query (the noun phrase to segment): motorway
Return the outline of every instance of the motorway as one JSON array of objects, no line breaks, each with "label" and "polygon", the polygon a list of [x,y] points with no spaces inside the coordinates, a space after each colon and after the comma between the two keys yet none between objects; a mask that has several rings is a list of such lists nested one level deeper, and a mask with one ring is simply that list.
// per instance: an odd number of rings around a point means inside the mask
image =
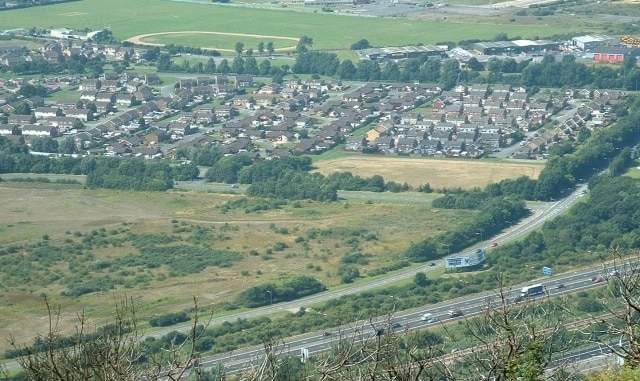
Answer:
[{"label": "motorway", "polygon": [[[376,336],[376,331],[383,329],[387,331],[394,329],[390,324],[398,324],[396,330],[409,331],[437,326],[466,317],[481,314],[489,308],[496,308],[500,302],[499,296],[493,290],[471,296],[437,304],[427,307],[395,312],[391,311],[368,321],[358,321],[326,331],[319,331],[305,334],[285,339],[279,348],[282,355],[298,356],[303,348],[307,350],[310,356],[330,349],[335,340],[346,338],[353,339],[357,342],[363,341]],[[601,267],[583,270],[548,278],[543,282],[546,288],[546,295],[552,297],[567,293],[571,293],[607,284],[606,282],[594,283],[592,279],[597,276],[607,276]],[[208,358],[201,362],[201,366],[208,367],[222,364],[229,373],[254,366],[260,361],[264,354],[264,347],[260,345]],[[515,303],[523,283],[508,291],[507,299]],[[603,354],[601,350],[590,349],[580,353],[581,359]],[[462,317],[450,317],[447,311],[456,309],[462,310]],[[425,321],[421,319],[426,312],[436,320]]]}]

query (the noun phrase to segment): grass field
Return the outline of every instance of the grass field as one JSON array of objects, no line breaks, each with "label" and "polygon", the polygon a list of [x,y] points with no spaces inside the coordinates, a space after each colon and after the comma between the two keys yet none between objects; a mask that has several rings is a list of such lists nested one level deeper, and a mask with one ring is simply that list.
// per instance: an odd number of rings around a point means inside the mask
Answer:
[{"label": "grass field", "polygon": [[[232,300],[237,293],[249,286],[286,279],[295,275],[310,274],[330,287],[340,286],[340,281],[336,271],[344,254],[356,251],[368,254],[369,263],[359,267],[362,275],[398,261],[411,242],[448,230],[470,218],[472,214],[431,208],[429,203],[407,202],[393,194],[379,200],[378,195],[334,203],[302,202],[279,209],[248,213],[242,208],[225,210],[220,207],[240,197],[235,195],[180,191],[161,193],[129,192],[84,189],[80,186],[5,182],[0,183],[0,192],[6,201],[0,205],[0,249],[15,246],[39,244],[46,237],[47,245],[80,244],[83,236],[118,230],[123,234],[168,234],[177,226],[202,226],[212,230],[218,238],[211,245],[242,254],[243,259],[229,267],[212,267],[193,275],[172,277],[168,268],[130,268],[131,273],[149,280],[141,285],[120,286],[110,292],[97,292],[74,298],[60,296],[65,287],[55,282],[46,288],[30,283],[18,285],[0,271],[0,338],[11,334],[28,342],[35,332],[42,332],[45,311],[41,295],[46,294],[52,303],[63,307],[63,324],[72,323],[76,312],[84,308],[96,322],[111,314],[113,302],[125,296],[136,298],[141,304],[140,317],[189,307],[194,295],[203,306]],[[362,176],[381,174],[386,179],[417,186],[426,182],[435,188],[460,186],[467,188],[522,175],[537,176],[542,165],[477,161],[455,161],[349,157],[313,163],[324,173],[345,169]],[[112,260],[136,250],[127,243],[92,250],[94,261]],[[54,269],[41,269],[32,265],[30,277],[43,278],[57,272],[63,278],[74,266],[65,265]],[[357,240],[343,232],[359,231]],[[104,276],[101,272],[88,272],[87,277]],[[313,231],[325,232],[309,239]],[[2,341],[0,351],[6,349],[6,341]],[[412,197],[432,197],[412,193]],[[366,235],[375,236],[375,239],[362,239]],[[275,249],[279,242],[285,249]]]},{"label": "grass field", "polygon": [[[335,203],[302,202],[275,210],[247,213],[242,208],[223,211],[219,207],[239,196],[199,192],[139,193],[84,189],[80,186],[30,183],[16,183],[5,181],[0,184],[0,192],[7,201],[0,205],[0,249],[46,244],[51,246],[82,245],[84,237],[106,233],[105,239],[109,240],[113,231],[121,231],[122,238],[132,234],[170,234],[175,227],[201,226],[211,230],[216,239],[210,245],[242,254],[244,259],[228,267],[210,267],[189,276],[171,276],[171,268],[137,268],[89,271],[81,277],[87,279],[107,276],[116,279],[125,271],[130,279],[146,279],[145,283],[123,283],[110,291],[96,292],[73,298],[60,296],[66,287],[55,281],[45,287],[38,286],[36,281],[45,278],[62,279],[76,273],[79,266],[63,261],[50,267],[37,263],[18,265],[21,256],[2,255],[3,266],[30,271],[24,281],[17,283],[15,274],[7,274],[0,269],[0,337],[16,336],[20,340],[30,341],[35,332],[43,333],[45,312],[42,296],[46,294],[54,306],[63,307],[63,325],[73,322],[76,312],[84,309],[97,322],[112,314],[113,302],[126,296],[135,298],[141,305],[140,315],[143,319],[155,314],[189,307],[194,295],[203,306],[232,300],[238,292],[249,286],[286,279],[302,274],[313,275],[330,287],[340,285],[340,279],[336,272],[343,255],[356,250],[368,254],[369,263],[358,267],[364,277],[368,272],[398,261],[410,242],[441,232],[467,220],[471,215],[457,211],[433,210],[427,202],[418,204],[395,200],[377,200],[372,196],[373,202],[352,200]],[[126,243],[94,248],[89,255],[97,263],[112,261],[137,250]],[[7,349],[7,340],[0,340],[0,351]],[[321,231],[317,238],[309,238],[312,231]],[[361,233],[356,240],[350,235],[353,230]],[[363,239],[364,235],[373,235],[375,239]],[[279,242],[284,249],[276,248]]]},{"label": "grass field", "polygon": [[459,161],[449,160],[402,158],[393,158],[358,155],[317,161],[313,164],[320,173],[327,175],[334,172],[343,172],[347,171],[363,177],[369,177],[376,174],[380,175],[387,181],[406,182],[414,188],[428,183],[433,189],[441,189],[445,187],[459,187],[465,189],[470,189],[474,187],[483,187],[491,183],[495,183],[504,179],[525,176],[535,179],[543,168],[543,164],[528,161],[524,162],[494,162],[460,159]]},{"label": "grass field", "polygon": [[[37,7],[0,12],[0,24],[5,29],[35,26],[50,28],[88,28],[95,30],[109,28],[117,39],[127,39],[141,34],[178,31],[205,31],[291,37],[310,36],[314,42],[314,49],[341,50],[347,49],[353,43],[365,37],[373,46],[389,46],[422,43],[426,44],[444,41],[457,41],[470,38],[491,39],[499,33],[526,38],[550,36],[557,33],[567,32],[567,27],[560,23],[545,25],[527,25],[492,19],[460,22],[449,20],[409,20],[402,18],[378,18],[345,16],[323,13],[293,12],[286,9],[278,10],[191,3],[162,0],[137,0],[133,2],[125,0],[85,0],[45,7]],[[171,39],[171,42],[192,45],[201,44],[202,36],[193,38]],[[233,50],[234,46],[219,46],[213,36],[205,45]],[[254,41],[248,41],[247,46],[254,46]]]}]

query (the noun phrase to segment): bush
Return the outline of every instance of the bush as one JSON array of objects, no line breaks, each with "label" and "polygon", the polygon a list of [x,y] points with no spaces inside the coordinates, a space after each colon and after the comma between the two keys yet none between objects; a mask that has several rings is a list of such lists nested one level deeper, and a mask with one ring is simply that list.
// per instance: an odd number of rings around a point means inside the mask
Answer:
[{"label": "bush", "polygon": [[183,311],[184,312],[172,313],[157,316],[149,320],[150,326],[155,327],[165,327],[184,322],[191,320],[190,319],[189,315]]}]

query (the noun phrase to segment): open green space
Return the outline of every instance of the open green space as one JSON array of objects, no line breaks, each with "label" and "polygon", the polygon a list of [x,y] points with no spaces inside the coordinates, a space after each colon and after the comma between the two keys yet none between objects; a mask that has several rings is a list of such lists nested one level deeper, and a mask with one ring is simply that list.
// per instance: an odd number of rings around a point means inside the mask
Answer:
[{"label": "open green space", "polygon": [[397,201],[348,200],[336,203],[324,203],[305,201],[285,204],[273,209],[266,208],[267,202],[235,195],[177,191],[164,193],[89,190],[77,185],[5,181],[0,184],[0,191],[8,200],[0,209],[3,218],[0,224],[0,265],[1,337],[13,335],[28,342],[43,327],[39,318],[45,315],[42,295],[47,295],[52,304],[63,306],[63,321],[71,321],[76,312],[83,309],[99,320],[110,315],[114,298],[134,297],[141,302],[141,317],[145,320],[151,315],[189,308],[194,295],[205,306],[233,301],[239,292],[249,287],[270,282],[282,282],[302,274],[312,276],[330,288],[342,284],[340,267],[355,262],[363,280],[405,261],[402,254],[412,241],[453,229],[473,217],[475,213],[433,209],[429,203],[419,204]]},{"label": "open green space", "polygon": [[[469,38],[492,39],[499,33],[525,38],[542,37],[567,32],[566,24],[559,23],[532,25],[489,19],[473,22],[457,22],[449,20],[408,20],[404,18],[382,18],[346,16],[322,13],[294,12],[290,11],[191,3],[162,0],[138,0],[134,2],[123,0],[86,0],[68,3],[44,7],[38,7],[0,12],[0,25],[7,29],[35,26],[47,28],[69,28],[98,30],[109,28],[116,38],[124,40],[141,34],[178,31],[203,31],[293,37],[310,36],[314,42],[313,49],[343,50],[362,38],[366,38],[373,46],[387,46],[464,40]],[[199,45],[202,37],[186,37],[171,42],[187,45]],[[213,38],[206,44],[215,46],[217,41]]]}]

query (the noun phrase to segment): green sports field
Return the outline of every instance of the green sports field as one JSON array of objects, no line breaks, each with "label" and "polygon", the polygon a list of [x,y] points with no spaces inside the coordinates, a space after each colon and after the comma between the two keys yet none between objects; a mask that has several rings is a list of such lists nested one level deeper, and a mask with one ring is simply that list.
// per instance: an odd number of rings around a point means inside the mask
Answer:
[{"label": "green sports field", "polygon": [[[499,33],[526,38],[542,37],[567,32],[564,24],[536,25],[523,25],[493,18],[479,19],[475,22],[456,22],[449,20],[418,20],[399,17],[381,18],[348,16],[319,12],[295,12],[288,9],[267,9],[162,0],[84,0],[57,5],[38,7],[0,12],[0,25],[5,29],[35,26],[47,28],[67,28],[99,30],[109,28],[116,38],[124,40],[141,34],[183,31],[202,31],[292,37],[298,38],[305,35],[314,39],[314,49],[337,51],[347,49],[353,43],[365,37],[373,46],[387,46],[417,44],[430,44],[443,41],[457,41],[469,39],[492,39]],[[203,35],[185,35],[180,38],[173,36],[164,41],[159,36],[156,42],[198,46],[203,45]],[[233,45],[229,46],[229,38],[225,37],[218,41],[214,35],[207,35],[205,45],[225,49],[233,49],[236,42],[244,42],[241,36],[234,40]],[[255,39],[247,39],[246,45],[252,48],[255,44]]]}]

